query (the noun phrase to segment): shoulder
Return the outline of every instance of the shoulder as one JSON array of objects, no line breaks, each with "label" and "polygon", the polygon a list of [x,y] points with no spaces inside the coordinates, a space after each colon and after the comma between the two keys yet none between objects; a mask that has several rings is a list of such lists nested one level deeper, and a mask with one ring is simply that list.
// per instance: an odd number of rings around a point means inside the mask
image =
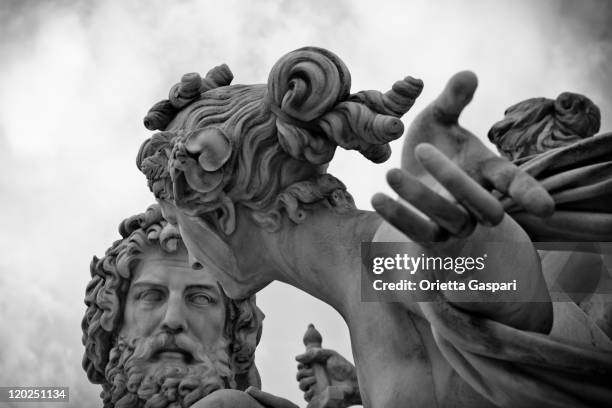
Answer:
[{"label": "shoulder", "polygon": [[223,390],[218,390],[212,393],[195,403],[191,408],[261,408],[261,405],[253,398],[246,393],[245,392],[231,389],[221,389]]}]

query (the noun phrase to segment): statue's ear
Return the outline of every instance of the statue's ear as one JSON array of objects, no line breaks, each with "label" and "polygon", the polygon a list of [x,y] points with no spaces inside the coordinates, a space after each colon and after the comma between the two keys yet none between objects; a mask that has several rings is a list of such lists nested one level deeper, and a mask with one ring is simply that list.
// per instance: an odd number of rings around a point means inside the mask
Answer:
[{"label": "statue's ear", "polygon": [[217,215],[217,220],[218,226],[223,233],[228,236],[234,232],[236,228],[236,218],[235,207],[232,201],[228,197],[224,195],[219,206],[216,211]]}]

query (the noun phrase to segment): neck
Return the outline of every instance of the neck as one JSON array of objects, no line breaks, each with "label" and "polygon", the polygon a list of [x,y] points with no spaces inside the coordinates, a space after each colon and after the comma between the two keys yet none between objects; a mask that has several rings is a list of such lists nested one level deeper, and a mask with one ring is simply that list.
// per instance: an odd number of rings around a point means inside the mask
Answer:
[{"label": "neck", "polygon": [[323,208],[310,213],[304,223],[297,225],[293,223],[277,233],[274,246],[279,249],[275,257],[278,263],[275,279],[285,282],[310,294],[335,308],[345,318],[350,305],[360,301],[361,267],[361,242],[371,242],[382,220],[376,213],[357,210],[342,212],[327,208]]}]

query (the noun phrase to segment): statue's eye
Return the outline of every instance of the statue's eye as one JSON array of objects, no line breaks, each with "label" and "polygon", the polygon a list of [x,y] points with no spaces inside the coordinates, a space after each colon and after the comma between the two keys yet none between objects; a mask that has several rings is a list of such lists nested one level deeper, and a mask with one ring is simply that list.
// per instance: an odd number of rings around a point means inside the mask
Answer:
[{"label": "statue's eye", "polygon": [[214,303],[215,301],[210,295],[203,293],[196,293],[189,295],[188,299],[192,303],[198,306],[206,306]]},{"label": "statue's eye", "polygon": [[138,295],[138,299],[141,300],[149,302],[158,302],[164,299],[164,294],[161,290],[155,289],[147,289],[149,290],[145,290]]}]

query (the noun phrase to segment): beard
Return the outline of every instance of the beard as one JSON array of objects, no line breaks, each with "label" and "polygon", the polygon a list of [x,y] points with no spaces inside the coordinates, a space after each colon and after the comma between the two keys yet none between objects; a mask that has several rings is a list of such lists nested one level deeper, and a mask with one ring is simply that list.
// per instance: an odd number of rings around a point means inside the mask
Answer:
[{"label": "beard", "polygon": [[[104,401],[104,408],[171,408],[188,407],[215,390],[226,388],[233,388],[234,381],[232,372],[229,365],[230,357],[227,351],[227,343],[220,344],[211,353],[206,353],[203,346],[182,335],[175,336],[167,333],[162,333],[150,337],[127,340],[119,338],[117,344],[110,352],[105,374],[108,383],[101,395]],[[156,355],[160,350],[178,348],[190,354],[186,361],[174,360],[169,361],[155,359]]]}]

